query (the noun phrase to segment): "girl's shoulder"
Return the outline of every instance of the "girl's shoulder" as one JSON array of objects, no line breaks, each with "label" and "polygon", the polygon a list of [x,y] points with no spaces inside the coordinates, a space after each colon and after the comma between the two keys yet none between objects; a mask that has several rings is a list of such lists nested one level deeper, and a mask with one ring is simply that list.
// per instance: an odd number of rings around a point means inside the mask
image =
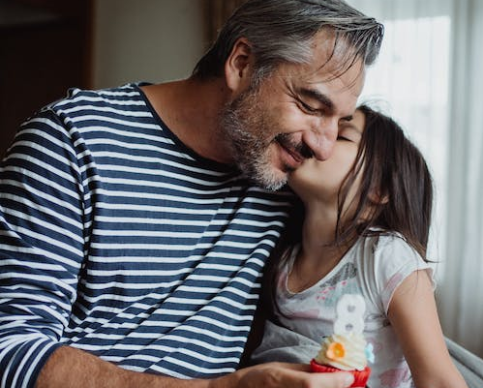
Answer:
[{"label": "girl's shoulder", "polygon": [[358,267],[362,269],[361,274],[364,278],[364,283],[368,284],[372,284],[373,292],[375,289],[377,294],[386,296],[388,299],[396,287],[408,276],[415,271],[432,269],[431,267],[406,240],[400,233],[382,231],[360,238],[358,242],[359,246],[357,258],[356,259]]},{"label": "girl's shoulder", "polygon": [[406,276],[410,273],[417,270],[430,268],[413,246],[408,243],[404,236],[399,233],[395,232],[380,230],[371,230],[369,234],[359,238],[355,252],[357,266],[363,269],[366,276],[372,274],[376,277],[382,277],[387,279],[393,276],[397,273]]},{"label": "girl's shoulder", "polygon": [[406,257],[418,257],[422,260],[415,248],[410,245],[405,237],[400,233],[392,231],[388,231],[381,229],[372,229],[365,235],[360,237],[358,243],[366,250],[371,250],[374,256],[378,256],[381,254],[397,253],[399,257],[402,255]]}]

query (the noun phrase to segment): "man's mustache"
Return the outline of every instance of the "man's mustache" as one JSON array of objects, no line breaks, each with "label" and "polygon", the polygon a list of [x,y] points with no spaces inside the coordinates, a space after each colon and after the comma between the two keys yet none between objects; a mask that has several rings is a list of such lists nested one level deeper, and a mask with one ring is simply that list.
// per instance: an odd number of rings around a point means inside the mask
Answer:
[{"label": "man's mustache", "polygon": [[302,157],[306,159],[314,157],[314,153],[310,147],[306,145],[303,141],[299,142],[294,142],[291,138],[291,134],[281,133],[275,137],[275,141],[279,143],[284,147],[298,154]]}]

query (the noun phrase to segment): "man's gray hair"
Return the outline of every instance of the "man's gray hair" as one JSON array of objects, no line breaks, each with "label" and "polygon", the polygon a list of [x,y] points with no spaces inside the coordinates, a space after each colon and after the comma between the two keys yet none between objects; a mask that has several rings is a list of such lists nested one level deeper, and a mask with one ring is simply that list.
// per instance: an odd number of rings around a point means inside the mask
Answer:
[{"label": "man's gray hair", "polygon": [[319,31],[326,30],[334,33],[334,52],[339,41],[343,41],[348,48],[345,58],[348,67],[360,58],[365,65],[372,65],[379,52],[384,32],[383,26],[373,18],[368,17],[341,0],[249,0],[237,9],[222,28],[215,43],[196,65],[193,74],[196,78],[205,79],[222,76],[225,63],[231,52],[236,41],[243,36],[248,40],[255,59],[255,69],[258,75],[267,75],[281,63],[307,63],[313,54],[312,39]]}]

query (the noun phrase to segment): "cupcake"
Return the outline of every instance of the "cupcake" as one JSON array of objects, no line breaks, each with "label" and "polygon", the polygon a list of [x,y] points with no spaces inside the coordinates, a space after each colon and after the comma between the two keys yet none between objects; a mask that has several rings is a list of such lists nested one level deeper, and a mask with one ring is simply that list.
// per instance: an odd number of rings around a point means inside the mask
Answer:
[{"label": "cupcake", "polygon": [[311,360],[311,370],[314,372],[321,372],[326,373],[342,371],[350,372],[355,376],[355,381],[351,387],[365,387],[370,375],[370,368],[368,365],[368,353],[372,353],[363,336],[359,334],[351,333],[347,335],[339,335],[335,334],[324,338],[322,342],[320,351],[315,358]]},{"label": "cupcake", "polygon": [[370,375],[370,368],[367,362],[373,362],[372,344],[367,344],[363,334],[364,323],[363,316],[365,309],[364,299],[359,295],[352,295],[346,294],[337,302],[337,318],[334,324],[334,334],[323,338],[319,352],[311,361],[311,368],[312,372],[329,373],[343,371],[353,373],[355,380],[351,387],[365,387]]}]

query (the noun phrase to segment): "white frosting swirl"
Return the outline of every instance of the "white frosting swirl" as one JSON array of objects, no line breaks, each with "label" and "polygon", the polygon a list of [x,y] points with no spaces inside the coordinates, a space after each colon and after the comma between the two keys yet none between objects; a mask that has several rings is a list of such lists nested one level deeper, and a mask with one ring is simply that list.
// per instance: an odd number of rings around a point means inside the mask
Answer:
[{"label": "white frosting swirl", "polygon": [[363,370],[367,365],[367,359],[365,350],[366,346],[366,341],[362,334],[354,333],[353,332],[346,335],[341,335],[335,334],[324,338],[321,345],[321,349],[315,359],[318,364],[329,365],[342,370]]}]

